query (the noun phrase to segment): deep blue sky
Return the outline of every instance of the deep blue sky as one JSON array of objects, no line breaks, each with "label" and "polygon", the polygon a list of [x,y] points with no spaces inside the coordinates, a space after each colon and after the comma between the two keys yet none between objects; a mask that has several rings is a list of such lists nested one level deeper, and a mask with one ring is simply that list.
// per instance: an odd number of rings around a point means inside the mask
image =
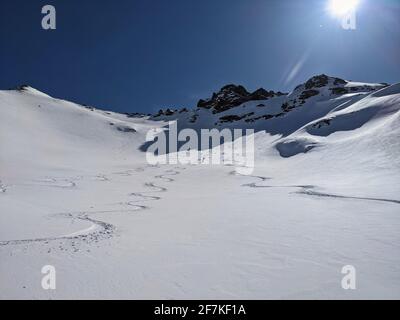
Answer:
[{"label": "deep blue sky", "polygon": [[[326,10],[327,0],[79,0],[0,0],[0,88],[4,89],[25,83],[54,96],[102,108],[124,112],[153,112],[162,107],[193,107],[199,98],[207,97],[224,85],[230,83],[244,84],[251,91],[261,86],[267,89],[286,91],[315,74],[324,73],[348,79],[373,82],[400,82],[400,0],[363,0],[358,12],[357,31],[343,30],[338,23]],[[57,10],[57,28],[54,32],[41,29],[41,7],[46,4],[53,4]],[[297,64],[296,72],[289,76]]]}]

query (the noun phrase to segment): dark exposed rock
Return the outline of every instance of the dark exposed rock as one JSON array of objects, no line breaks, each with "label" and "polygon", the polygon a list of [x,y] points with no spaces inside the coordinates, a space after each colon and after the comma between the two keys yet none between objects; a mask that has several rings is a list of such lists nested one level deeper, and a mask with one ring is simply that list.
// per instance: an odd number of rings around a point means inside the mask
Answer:
[{"label": "dark exposed rock", "polygon": [[266,100],[276,95],[277,94],[273,91],[268,91],[262,88],[260,88],[255,91],[248,96],[249,100]]},{"label": "dark exposed rock", "polygon": [[219,122],[222,123],[238,121],[250,116],[254,115],[254,112],[251,112],[240,116],[238,115],[230,115],[224,116],[219,118]]},{"label": "dark exposed rock", "polygon": [[319,91],[317,90],[312,89],[310,90],[306,90],[302,92],[299,98],[302,100],[305,100],[311,97],[315,96],[319,94]]},{"label": "dark exposed rock", "polygon": [[244,116],[232,115],[226,115],[228,116],[224,116],[219,119],[220,123],[224,123],[229,122],[238,121],[244,118],[242,117]]},{"label": "dark exposed rock", "polygon": [[335,78],[334,83],[334,85],[343,85],[347,84],[347,81],[344,80],[339,78]]},{"label": "dark exposed rock", "polygon": [[309,79],[305,84],[305,88],[308,89],[318,88],[326,86],[328,83],[329,78],[327,75],[323,74],[321,75],[315,76]]},{"label": "dark exposed rock", "polygon": [[177,110],[173,110],[169,108],[165,109],[167,110],[160,109],[153,117],[159,117],[164,115],[165,116],[170,116],[174,115]]},{"label": "dark exposed rock", "polygon": [[118,126],[117,129],[119,131],[127,133],[135,133],[138,132],[134,129],[130,127],[124,126]]},{"label": "dark exposed rock", "polygon": [[230,85],[224,86],[218,93],[214,93],[211,99],[205,100],[200,100],[198,104],[198,108],[204,108],[208,109],[213,108],[213,113],[217,113],[222,112],[236,106],[237,106],[249,100],[247,98],[249,94],[246,89],[242,86],[238,86],[231,84]]},{"label": "dark exposed rock", "polygon": [[[240,85],[229,84],[221,88],[220,92],[225,92],[230,93],[232,92],[242,96],[246,96],[250,93],[241,85]],[[218,94],[215,94],[215,96],[218,96]]]},{"label": "dark exposed rock", "polygon": [[158,117],[164,115],[164,112],[161,108],[154,116],[154,117]]},{"label": "dark exposed rock", "polygon": [[286,113],[287,112],[282,112],[277,114],[273,117],[277,117],[275,118],[280,117],[281,117],[285,115]]},{"label": "dark exposed rock", "polygon": [[320,128],[324,126],[330,125],[331,121],[331,119],[324,119],[312,125],[313,128]]},{"label": "dark exposed rock", "polygon": [[229,84],[231,85],[224,86],[218,93],[214,93],[210,99],[205,100],[201,99],[197,105],[198,108],[213,109],[213,113],[216,114],[225,111],[249,101],[266,100],[272,97],[276,96],[283,95],[281,92],[277,93],[273,91],[268,91],[262,88],[258,89],[252,93],[249,93],[243,86],[239,85]]},{"label": "dark exposed rock", "polygon": [[295,91],[299,90],[303,85],[304,84],[299,84],[301,85],[297,85],[294,90]]},{"label": "dark exposed rock", "polygon": [[[292,105],[289,104],[289,102],[286,102],[282,104],[281,109],[285,112],[287,112],[296,107],[295,106],[294,104]],[[294,102],[295,104],[295,101]]]},{"label": "dark exposed rock", "polygon": [[[227,122],[233,122],[243,120],[249,123],[262,119],[268,120],[272,118],[282,117],[296,108],[305,105],[310,98],[321,95],[321,99],[329,98],[329,91],[333,95],[339,95],[346,94],[350,92],[373,91],[379,89],[379,85],[374,86],[359,84],[349,84],[346,80],[321,74],[313,77],[297,87],[290,95],[286,93],[270,91],[260,88],[250,93],[244,86],[232,84],[227,85],[223,87],[217,92],[212,93],[211,98],[199,100],[197,105],[198,109],[193,110],[185,117],[191,123],[195,123],[199,117],[198,113],[200,109],[207,109],[213,114],[218,114],[234,108],[239,111],[237,107],[242,106],[244,112],[250,101],[260,101],[255,107],[261,108],[270,105],[261,101],[265,100],[284,95],[288,99],[282,99],[280,103],[282,103],[281,109],[274,114],[270,114],[259,116],[254,116],[254,114],[241,115],[236,112],[236,115],[225,115],[219,118],[216,125]],[[154,117],[162,115],[171,116],[176,115],[179,113],[190,112],[185,108],[178,110],[161,110]],[[271,110],[275,110],[274,106]]]},{"label": "dark exposed rock", "polygon": [[172,110],[168,108],[168,109],[165,110],[164,115],[169,116],[173,115],[175,112]]},{"label": "dark exposed rock", "polygon": [[141,118],[145,117],[145,115],[140,113],[134,112],[136,113],[125,113],[125,115],[129,118]]},{"label": "dark exposed rock", "polygon": [[189,120],[190,123],[195,123],[198,117],[197,113],[196,115],[195,113],[194,116],[193,114]]},{"label": "dark exposed rock", "polygon": [[334,88],[330,88],[330,89],[332,93],[333,94],[337,95],[344,94],[348,93],[348,90],[346,88],[342,87],[336,87]]},{"label": "dark exposed rock", "polygon": [[305,84],[305,89],[309,90],[310,89],[320,88],[326,86],[330,83],[329,82],[333,80],[333,84],[336,86],[344,85],[348,82],[344,80],[339,78],[335,78],[329,77],[325,74],[321,74],[313,77],[308,80]]},{"label": "dark exposed rock", "polygon": [[245,122],[250,123],[254,122],[261,119],[267,120],[272,118],[275,116],[268,114],[267,115],[259,116],[254,118],[246,119]]},{"label": "dark exposed rock", "polygon": [[206,100],[200,99],[197,104],[198,109],[199,108],[203,108],[208,109],[212,107],[212,103],[211,105],[210,100]]},{"label": "dark exposed rock", "polygon": [[16,88],[12,90],[23,91],[25,90],[29,87],[31,87],[27,84],[22,84],[24,85],[20,85],[16,87],[14,87]]}]

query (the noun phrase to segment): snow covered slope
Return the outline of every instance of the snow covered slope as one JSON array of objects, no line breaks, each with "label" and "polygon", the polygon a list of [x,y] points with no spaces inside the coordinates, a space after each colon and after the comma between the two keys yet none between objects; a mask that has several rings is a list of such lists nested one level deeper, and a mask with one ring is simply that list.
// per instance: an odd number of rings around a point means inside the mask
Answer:
[{"label": "snow covered slope", "polygon": [[[52,299],[65,298],[233,298],[313,298],[353,299],[358,298],[400,298],[400,218],[398,213],[400,204],[400,85],[356,83],[322,75],[314,77],[287,94],[260,89],[252,93],[239,86],[227,86],[207,100],[202,100],[195,110],[168,111],[153,117],[139,117],[100,110],[53,98],[30,87],[0,92],[0,298]],[[147,131],[177,118],[179,128],[255,128],[255,171],[253,176],[237,176],[231,166],[148,165],[142,149]],[[41,267],[51,264],[57,269],[57,290],[43,290],[41,286]],[[357,271],[357,290],[343,290],[341,286],[343,265],[353,265]]]},{"label": "snow covered slope", "polygon": [[53,98],[30,87],[25,86],[17,90],[0,91],[0,165],[3,177],[29,174],[33,172],[55,170],[61,172],[75,167],[89,168],[95,164],[108,163],[114,160],[121,161],[125,159],[132,162],[135,157],[137,146],[144,142],[144,137],[149,127],[145,120],[137,120],[134,124],[126,116],[79,105],[66,101]]},{"label": "snow covered slope", "polygon": [[[310,147],[322,146],[326,142],[335,142],[342,139],[346,136],[351,139],[360,139],[360,136],[365,136],[371,142],[379,143],[376,138],[381,139],[385,136],[389,135],[395,137],[399,134],[398,127],[400,104],[400,85],[396,84],[364,96],[356,102],[350,104],[346,103],[334,108],[324,116],[308,123],[290,135],[277,145],[282,156],[289,156],[297,154],[295,150],[290,149],[290,144],[300,146],[308,141]],[[398,155],[399,145],[394,140],[392,145],[394,157],[388,157],[387,160],[393,163]],[[340,132],[352,131],[350,135],[340,134]],[[311,149],[305,146],[301,148],[303,152]],[[331,139],[327,139],[330,135],[334,135]],[[382,132],[376,135],[380,128]]]}]

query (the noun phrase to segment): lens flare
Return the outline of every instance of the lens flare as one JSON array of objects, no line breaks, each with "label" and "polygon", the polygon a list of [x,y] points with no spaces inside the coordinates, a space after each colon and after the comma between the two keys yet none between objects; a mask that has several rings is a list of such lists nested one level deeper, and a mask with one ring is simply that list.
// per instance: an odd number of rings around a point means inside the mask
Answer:
[{"label": "lens flare", "polygon": [[359,0],[330,0],[329,3],[329,11],[334,15],[338,16],[342,16],[356,9],[359,3]]}]

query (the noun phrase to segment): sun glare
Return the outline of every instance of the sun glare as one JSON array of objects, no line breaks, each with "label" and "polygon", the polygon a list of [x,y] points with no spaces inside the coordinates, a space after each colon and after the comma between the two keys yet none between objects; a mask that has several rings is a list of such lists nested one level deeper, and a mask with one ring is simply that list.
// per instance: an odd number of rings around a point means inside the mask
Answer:
[{"label": "sun glare", "polygon": [[359,0],[330,0],[329,3],[329,11],[333,14],[337,16],[342,16],[350,12],[351,11],[356,9],[359,3]]}]

